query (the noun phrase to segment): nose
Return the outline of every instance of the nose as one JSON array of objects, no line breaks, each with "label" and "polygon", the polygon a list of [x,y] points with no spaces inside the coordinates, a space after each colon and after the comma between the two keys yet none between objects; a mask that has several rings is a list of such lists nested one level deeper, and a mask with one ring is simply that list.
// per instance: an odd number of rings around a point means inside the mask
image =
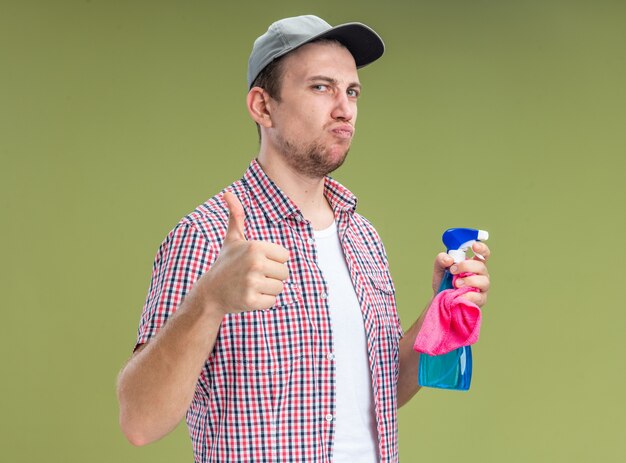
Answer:
[{"label": "nose", "polygon": [[349,122],[355,117],[356,111],[356,102],[350,99],[346,93],[342,92],[337,92],[335,99],[335,104],[332,112],[331,117],[336,120],[341,120]]}]

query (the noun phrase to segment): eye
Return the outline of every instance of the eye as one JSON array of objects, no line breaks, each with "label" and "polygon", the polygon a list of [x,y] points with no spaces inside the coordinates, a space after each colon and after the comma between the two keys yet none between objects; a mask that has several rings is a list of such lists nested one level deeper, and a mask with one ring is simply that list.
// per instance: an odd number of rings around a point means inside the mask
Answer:
[{"label": "eye", "polygon": [[354,88],[349,88],[347,91],[347,95],[352,98],[357,98],[360,96],[360,92],[358,89]]},{"label": "eye", "polygon": [[321,92],[327,91],[328,87],[328,85],[322,84],[316,84],[311,87],[315,90]]}]

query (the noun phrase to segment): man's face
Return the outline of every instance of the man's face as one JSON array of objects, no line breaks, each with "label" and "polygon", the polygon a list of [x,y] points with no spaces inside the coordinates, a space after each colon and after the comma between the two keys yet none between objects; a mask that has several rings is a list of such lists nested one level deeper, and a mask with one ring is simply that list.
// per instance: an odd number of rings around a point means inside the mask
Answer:
[{"label": "man's face", "polygon": [[338,44],[322,42],[307,44],[286,57],[282,65],[282,81],[280,93],[280,101],[272,100],[272,126],[268,131],[269,139],[273,149],[286,160],[291,168],[310,178],[320,178],[338,168],[344,162],[352,140],[357,113],[357,100],[360,93],[360,86],[354,58],[346,48]]}]

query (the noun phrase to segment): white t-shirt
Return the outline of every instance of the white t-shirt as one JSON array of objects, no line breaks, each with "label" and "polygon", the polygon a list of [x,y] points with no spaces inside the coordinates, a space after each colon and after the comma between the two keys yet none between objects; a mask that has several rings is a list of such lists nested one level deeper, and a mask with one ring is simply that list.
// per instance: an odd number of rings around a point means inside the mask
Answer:
[{"label": "white t-shirt", "polygon": [[336,413],[333,463],[378,463],[378,443],[372,386],[372,380],[367,351],[362,312],[353,286],[337,232],[335,222],[328,228],[314,232],[318,255],[318,264],[328,285],[328,298],[333,336],[336,373]]}]

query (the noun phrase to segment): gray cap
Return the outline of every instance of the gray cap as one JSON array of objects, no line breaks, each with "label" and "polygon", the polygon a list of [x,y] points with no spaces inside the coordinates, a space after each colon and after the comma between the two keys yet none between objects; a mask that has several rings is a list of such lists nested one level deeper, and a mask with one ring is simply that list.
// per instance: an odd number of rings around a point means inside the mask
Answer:
[{"label": "gray cap", "polygon": [[381,57],[384,51],[384,43],[378,34],[366,25],[355,22],[343,24],[333,27],[319,17],[310,15],[282,19],[270,25],[266,33],[256,39],[249,59],[247,76],[249,88],[262,70],[275,59],[305,44],[317,39],[325,38],[337,40],[345,46],[354,57],[357,68],[363,67]]}]

